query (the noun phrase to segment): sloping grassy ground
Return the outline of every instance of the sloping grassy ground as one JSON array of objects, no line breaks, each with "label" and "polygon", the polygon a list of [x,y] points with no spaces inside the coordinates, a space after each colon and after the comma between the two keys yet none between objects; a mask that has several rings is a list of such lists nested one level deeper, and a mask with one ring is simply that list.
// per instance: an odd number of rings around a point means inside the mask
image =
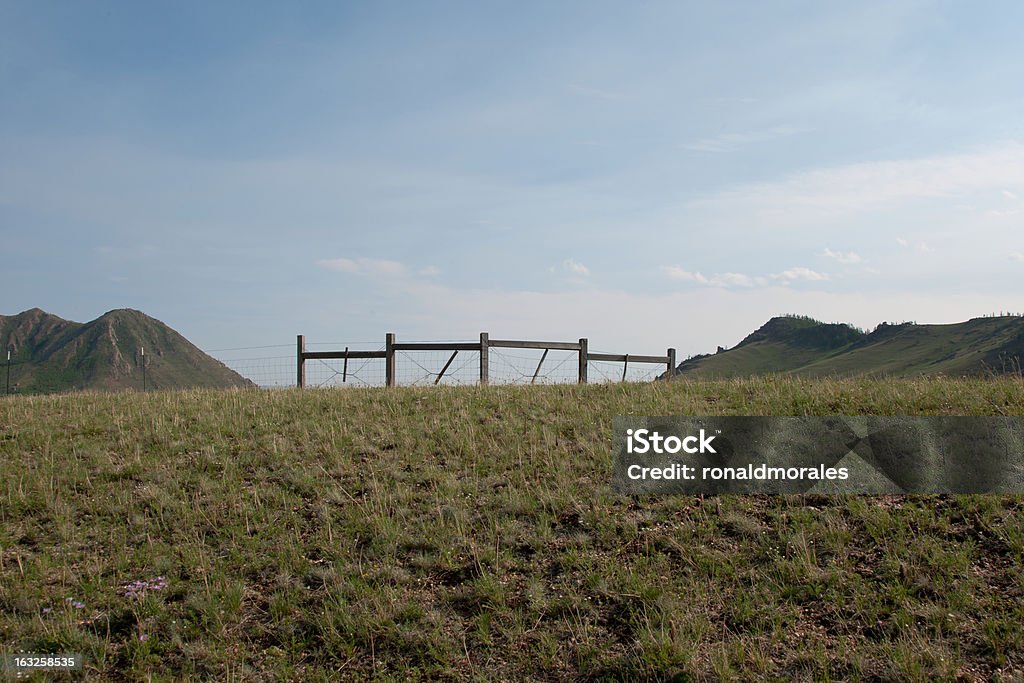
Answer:
[{"label": "sloping grassy ground", "polygon": [[814,381],[767,378],[743,381],[584,386],[94,394],[10,398],[0,403],[0,651],[82,652],[92,680],[466,680],[679,679],[1019,680],[1024,662],[1024,496],[620,498],[610,490],[612,416],[619,414],[923,414],[1024,415],[1024,387],[1019,380]]},{"label": "sloping grassy ground", "polygon": [[786,374],[808,378],[847,377],[869,375],[879,378],[912,378],[937,375],[985,377],[1009,373],[1020,379],[1024,321],[1018,315],[973,319],[962,323],[939,325],[921,325],[911,324],[882,326],[866,336],[844,325],[822,323],[807,318],[789,317],[774,318],[730,350],[681,363],[682,374],[689,378],[712,379],[742,378],[757,374]]}]

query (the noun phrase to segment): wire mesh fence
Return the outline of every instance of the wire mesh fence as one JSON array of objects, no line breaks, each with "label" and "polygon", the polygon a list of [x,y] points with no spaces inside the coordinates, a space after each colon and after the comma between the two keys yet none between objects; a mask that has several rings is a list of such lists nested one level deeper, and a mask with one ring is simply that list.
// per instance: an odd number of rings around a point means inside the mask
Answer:
[{"label": "wire mesh fence", "polygon": [[[404,339],[393,351],[394,384],[401,386],[464,385],[479,385],[481,376],[481,356],[478,340],[451,340],[424,342]],[[387,346],[376,342],[315,342],[307,344],[302,339],[304,380],[306,388],[376,387],[387,385],[388,362],[384,357]],[[559,384],[580,382],[579,349],[510,347],[505,345],[518,342],[503,342],[488,348],[487,376],[489,384]],[[214,350],[208,353],[261,388],[295,387],[298,382],[298,361],[293,344]],[[656,380],[667,371],[664,363],[629,361],[589,359],[587,366],[587,381],[595,383],[614,382],[647,382]],[[403,345],[442,346],[446,344],[478,347],[473,349],[402,348]],[[343,357],[347,351],[356,354],[370,352],[383,356],[373,358]],[[341,357],[319,358],[320,354]]]},{"label": "wire mesh fence", "polygon": [[296,359],[293,345],[281,344],[207,350],[206,353],[243,377],[253,382],[261,388],[280,388],[295,386],[295,369]]},{"label": "wire mesh fence", "polygon": [[[311,359],[306,362],[306,386],[316,388],[384,386],[386,377],[384,359],[332,359]],[[383,347],[378,340],[358,342],[315,342],[307,344],[307,348],[312,351],[350,349],[384,351]],[[295,359],[293,355],[292,387],[296,384]]]},{"label": "wire mesh fence", "polygon": [[[385,361],[381,359],[350,359],[347,363],[342,359],[315,359],[306,362],[306,386],[311,388],[385,386]],[[293,357],[292,386],[296,384],[295,371],[295,360]]]},{"label": "wire mesh fence", "polygon": [[469,385],[479,383],[480,374],[479,370],[480,360],[480,351],[455,350],[457,351],[396,351],[396,382],[401,385],[422,386],[439,384],[448,385]]},{"label": "wire mesh fence", "polygon": [[651,382],[656,380],[666,372],[665,365],[647,363],[600,361],[591,360],[588,364],[588,381],[592,383],[627,382]]},{"label": "wire mesh fence", "polygon": [[491,384],[543,384],[574,383],[578,381],[578,352],[564,350],[491,348],[489,352],[490,380]]}]

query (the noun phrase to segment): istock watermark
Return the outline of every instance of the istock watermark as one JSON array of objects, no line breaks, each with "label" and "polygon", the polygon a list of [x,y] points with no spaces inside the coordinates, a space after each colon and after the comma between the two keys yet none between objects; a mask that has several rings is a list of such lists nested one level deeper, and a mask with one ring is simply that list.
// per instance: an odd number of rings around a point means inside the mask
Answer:
[{"label": "istock watermark", "polygon": [[691,454],[709,452],[716,453],[711,443],[715,436],[707,436],[705,430],[701,429],[698,436],[691,435],[680,438],[674,435],[664,437],[656,431],[653,432],[647,429],[627,429],[627,452],[631,454],[644,454],[649,452],[677,454],[681,451]]},{"label": "istock watermark", "polygon": [[921,493],[1024,493],[1024,417],[872,417],[849,417],[617,417],[613,419],[614,489],[623,494],[656,493],[716,494],[725,493],[853,493],[876,494]]}]

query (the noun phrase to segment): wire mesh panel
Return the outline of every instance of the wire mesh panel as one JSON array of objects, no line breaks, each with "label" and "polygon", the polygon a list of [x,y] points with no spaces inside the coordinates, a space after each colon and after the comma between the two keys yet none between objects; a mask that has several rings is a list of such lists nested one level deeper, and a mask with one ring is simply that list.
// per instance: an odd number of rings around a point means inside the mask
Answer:
[{"label": "wire mesh panel", "polygon": [[[313,388],[384,386],[386,382],[386,363],[384,358],[359,359],[355,358],[332,358],[328,359],[308,358],[305,362],[306,388]],[[306,344],[306,351],[323,351],[342,352],[348,349],[352,351],[383,351],[384,347],[378,342],[362,341],[364,342],[315,342]]]},{"label": "wire mesh panel", "polygon": [[655,380],[666,371],[666,364],[601,361],[592,361],[588,362],[588,379],[589,383],[625,382],[651,382]]},{"label": "wire mesh panel", "polygon": [[207,351],[206,353],[262,388],[277,388],[295,386],[296,378],[296,361],[294,353],[286,354],[285,349],[294,350],[294,345],[271,345],[267,346],[245,347]]},{"label": "wire mesh panel", "polygon": [[306,383],[306,388],[384,386],[386,381],[386,374],[385,359],[381,358],[371,359],[349,359],[346,366],[345,359],[309,359],[305,361]]},{"label": "wire mesh panel", "polygon": [[470,385],[479,383],[480,373],[480,351],[459,350],[455,351],[442,350],[422,351],[396,351],[395,362],[396,384],[406,386],[421,386],[438,384],[451,385]]},{"label": "wire mesh panel", "polygon": [[578,381],[579,368],[578,361],[579,355],[578,351],[507,348],[490,348],[489,353],[489,383],[494,384],[531,384],[574,383]]}]

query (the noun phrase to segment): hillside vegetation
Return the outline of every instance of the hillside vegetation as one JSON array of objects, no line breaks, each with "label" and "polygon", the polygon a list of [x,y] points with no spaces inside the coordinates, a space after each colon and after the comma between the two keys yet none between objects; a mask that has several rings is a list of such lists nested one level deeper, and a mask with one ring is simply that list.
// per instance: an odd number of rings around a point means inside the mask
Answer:
[{"label": "hillside vegetation", "polygon": [[621,497],[611,491],[611,419],[616,415],[1024,414],[1024,391],[1019,380],[814,381],[769,377],[756,380],[576,386],[169,392],[16,397],[0,400],[0,652],[83,652],[88,680],[668,680],[999,680],[1024,673],[1024,496],[822,497]]},{"label": "hillside vegetation", "polygon": [[167,325],[138,311],[127,309],[113,310],[88,323],[71,322],[35,308],[13,316],[0,316],[0,343],[5,363],[7,349],[12,350],[11,383],[16,393],[43,393],[87,389],[112,391],[143,388],[142,364],[145,360],[147,389],[202,388],[223,388],[252,386],[251,382],[204,353]]},{"label": "hillside vegetation", "polygon": [[712,355],[699,355],[678,365],[677,374],[694,377],[727,378],[779,373],[807,377],[847,377],[861,375],[881,377],[962,376],[1020,375],[1024,366],[1024,318],[1013,316],[980,318],[949,325],[881,324],[871,334],[841,323],[826,323],[803,317],[788,316],[773,318],[734,347]]}]

